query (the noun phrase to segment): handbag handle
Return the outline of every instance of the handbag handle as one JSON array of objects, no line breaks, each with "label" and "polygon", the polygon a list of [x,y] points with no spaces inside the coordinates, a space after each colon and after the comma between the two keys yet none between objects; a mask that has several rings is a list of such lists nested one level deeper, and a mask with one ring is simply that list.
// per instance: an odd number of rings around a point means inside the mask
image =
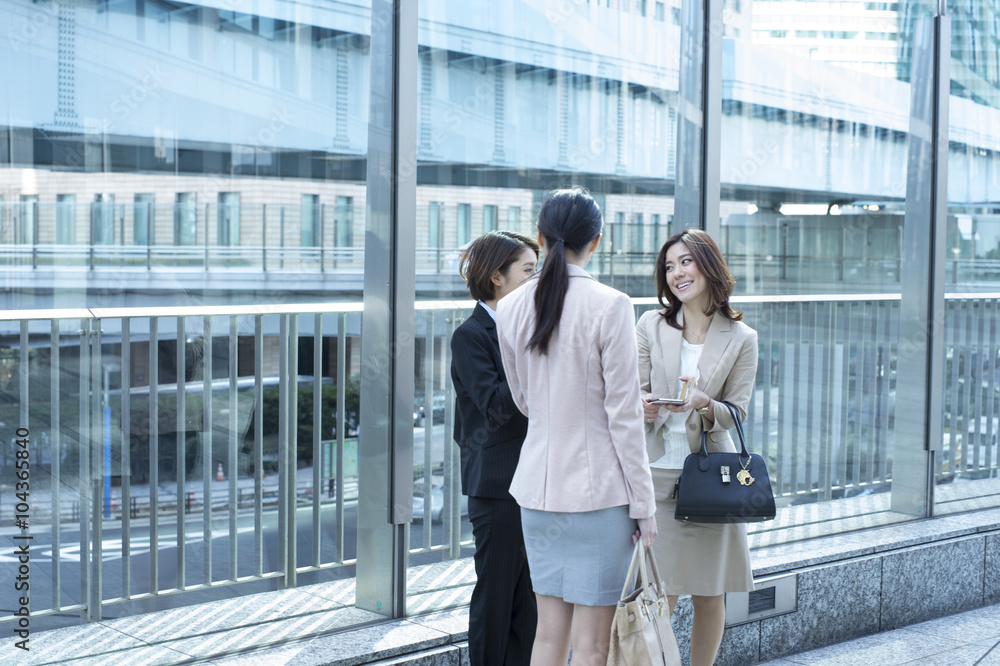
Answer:
[{"label": "handbag handle", "polygon": [[[644,549],[640,538],[635,546],[621,596],[623,599],[630,593],[636,573],[636,565],[638,561],[638,578],[636,587],[642,587],[649,585],[658,595],[662,595],[659,572],[652,550]],[[645,565],[648,557],[653,576],[651,579]]]},{"label": "handbag handle", "polygon": [[[745,458],[748,462],[750,459],[750,455],[746,447],[745,436],[742,423],[738,411],[734,405],[725,401],[718,401],[725,405],[732,416],[741,446],[740,459]],[[703,428],[701,442],[701,455],[705,465],[703,471],[707,471],[707,458],[708,454],[707,447],[707,432]]]}]

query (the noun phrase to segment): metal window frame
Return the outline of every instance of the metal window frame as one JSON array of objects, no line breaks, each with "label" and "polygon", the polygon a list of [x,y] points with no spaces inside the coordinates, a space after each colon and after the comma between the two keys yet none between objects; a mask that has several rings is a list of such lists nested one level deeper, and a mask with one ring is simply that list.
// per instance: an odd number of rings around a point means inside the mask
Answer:
[{"label": "metal window frame", "polygon": [[417,106],[417,37],[418,3],[408,0],[373,0],[371,34],[371,80],[366,197],[367,201],[362,337],[361,344],[361,430],[365,434],[359,444],[358,561],[356,573],[356,606],[391,617],[405,616],[409,526],[412,517],[414,320],[416,261],[416,234],[415,230],[417,130],[415,118],[407,111]]}]

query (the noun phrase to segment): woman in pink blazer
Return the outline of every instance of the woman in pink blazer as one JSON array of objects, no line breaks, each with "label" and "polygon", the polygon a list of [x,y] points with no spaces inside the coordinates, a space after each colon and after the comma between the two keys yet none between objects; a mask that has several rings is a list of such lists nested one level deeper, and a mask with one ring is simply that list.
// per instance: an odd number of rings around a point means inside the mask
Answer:
[{"label": "woman in pink blazer", "polygon": [[[721,401],[734,405],[743,419],[754,388],[758,355],[756,332],[740,320],[743,316],[729,305],[734,280],[715,241],[705,231],[688,229],[668,239],[658,255],[655,271],[658,299],[664,309],[645,312],[636,327],[639,350],[639,367],[647,426],[647,448],[656,493],[659,536],[654,547],[672,611],[680,594],[692,594],[694,613],[691,637],[691,666],[710,666],[714,661],[725,627],[724,593],[754,590],[745,524],[700,524],[675,520],[673,490],[686,456],[701,449],[701,432],[706,431],[708,451],[736,451],[729,429],[735,426],[729,410]],[[680,405],[658,405],[647,402],[651,397],[677,397],[680,382],[690,379],[692,388],[687,403]]]},{"label": "woman in pink blazer", "polygon": [[633,309],[628,296],[596,281],[584,270],[599,242],[602,225],[600,208],[586,191],[576,188],[553,192],[540,208],[538,226],[545,261],[540,273],[498,303],[498,334],[504,369],[515,404],[528,418],[528,428],[510,490],[519,505],[532,583],[537,599],[538,622],[531,660],[532,665],[566,664],[571,644],[574,663],[604,663],[607,658],[611,624],[636,538],[649,547],[656,532],[654,493],[645,451]]}]

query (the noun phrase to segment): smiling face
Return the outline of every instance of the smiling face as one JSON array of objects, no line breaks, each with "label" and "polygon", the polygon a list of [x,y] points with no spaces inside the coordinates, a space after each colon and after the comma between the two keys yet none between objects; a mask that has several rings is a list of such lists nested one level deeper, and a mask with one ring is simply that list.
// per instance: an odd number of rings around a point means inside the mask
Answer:
[{"label": "smiling face", "polygon": [[682,304],[696,304],[703,310],[708,296],[708,287],[706,278],[699,269],[687,245],[681,241],[671,246],[666,253],[665,266],[667,287]]},{"label": "smiling face", "polygon": [[495,299],[498,301],[521,285],[536,272],[537,256],[531,248],[525,248],[507,269],[506,274],[498,270],[493,277]]}]

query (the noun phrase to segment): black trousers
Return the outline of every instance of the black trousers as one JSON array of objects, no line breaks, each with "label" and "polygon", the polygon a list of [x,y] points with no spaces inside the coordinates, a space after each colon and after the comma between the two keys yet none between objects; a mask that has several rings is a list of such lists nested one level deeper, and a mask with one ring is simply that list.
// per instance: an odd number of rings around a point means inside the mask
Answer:
[{"label": "black trousers", "polygon": [[535,597],[532,589],[521,527],[520,508],[514,500],[470,497],[468,502],[469,514],[476,546],[474,558],[477,580],[470,603],[469,642],[470,662],[472,666],[526,666],[529,662],[536,629],[537,613]]}]

